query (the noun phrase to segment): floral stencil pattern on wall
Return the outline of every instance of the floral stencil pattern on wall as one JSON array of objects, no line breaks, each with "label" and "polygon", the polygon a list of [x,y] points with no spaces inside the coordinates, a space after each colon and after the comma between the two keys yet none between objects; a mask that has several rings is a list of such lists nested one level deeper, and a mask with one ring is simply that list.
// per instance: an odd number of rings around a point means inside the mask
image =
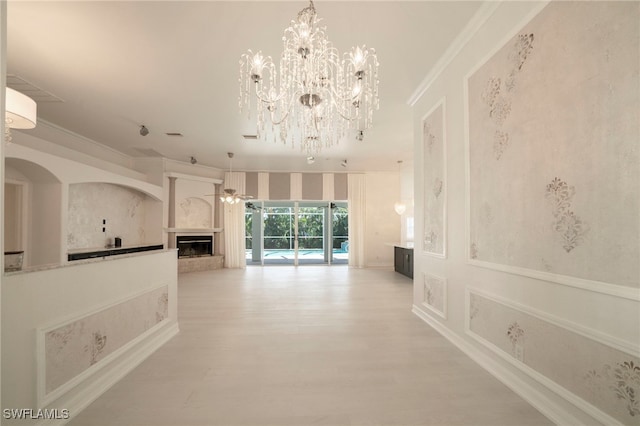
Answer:
[{"label": "floral stencil pattern on wall", "polygon": [[444,103],[440,103],[425,117],[423,121],[424,177],[424,227],[423,250],[428,253],[440,256],[445,256],[445,197],[446,187],[444,157],[445,153],[444,128]]},{"label": "floral stencil pattern on wall", "polygon": [[430,309],[444,318],[446,318],[446,279],[425,273],[424,275],[423,294],[423,305]]},{"label": "floral stencil pattern on wall", "polygon": [[156,324],[168,317],[168,293],[162,293],[158,298],[156,314]]},{"label": "floral stencil pattern on wall", "polygon": [[96,363],[100,354],[104,351],[107,341],[107,336],[100,333],[100,331],[93,332],[89,344],[85,346],[85,352],[88,352],[90,355],[90,359],[89,364],[92,365]]},{"label": "floral stencil pattern on wall", "polygon": [[492,77],[488,79],[484,90],[481,95],[481,99],[489,108],[488,116],[494,122],[495,128],[493,147],[495,159],[499,161],[509,144],[509,133],[502,130],[504,124],[511,112],[512,94],[515,90],[517,77],[523,66],[533,47],[534,34],[520,34],[513,43],[511,50],[507,55],[512,64],[512,68],[508,72],[508,76],[504,79],[500,77]]},{"label": "floral stencil pattern on wall", "polygon": [[117,350],[149,329],[149,324],[156,324],[163,319],[168,317],[168,287],[164,286],[96,312],[44,333],[45,383],[45,392],[49,393],[66,383]]},{"label": "floral stencil pattern on wall", "polygon": [[511,343],[512,347],[512,354],[516,359],[522,360],[523,356],[522,352],[523,350],[523,341],[525,332],[515,320],[512,324],[510,324],[507,330],[507,336]]},{"label": "floral stencil pattern on wall", "polygon": [[575,191],[575,187],[566,185],[567,183],[556,177],[546,188],[546,197],[552,204],[553,209],[552,213],[555,220],[553,224],[553,229],[558,232],[564,249],[568,253],[578,245],[583,242],[585,234],[588,232],[588,225],[581,220],[571,209],[571,204]]},{"label": "floral stencil pattern on wall", "polygon": [[181,228],[212,228],[212,219],[213,221],[212,207],[210,203],[203,199],[195,197],[190,197],[181,201],[177,210],[176,208],[176,227]]},{"label": "floral stencil pattern on wall", "polygon": [[[640,135],[640,122],[637,118],[640,102],[640,8],[639,2],[551,2],[513,37],[474,69],[467,79],[468,111],[468,165],[469,245],[477,244],[468,254],[480,265],[530,276],[545,272],[550,282],[571,283],[574,277],[594,282],[640,288],[640,220],[640,151],[637,146]],[[486,206],[490,206],[493,221],[486,221]]]},{"label": "floral stencil pattern on wall", "polygon": [[[582,334],[521,310],[511,305],[471,291],[469,299],[469,333],[488,344],[490,348],[516,358],[526,365],[624,424],[638,425],[640,381],[640,358],[607,345]],[[524,354],[525,345],[524,340],[526,334],[526,358]]]},{"label": "floral stencil pattern on wall", "polygon": [[470,248],[470,258],[473,259],[477,259],[478,257],[478,250],[477,243],[471,243]]}]

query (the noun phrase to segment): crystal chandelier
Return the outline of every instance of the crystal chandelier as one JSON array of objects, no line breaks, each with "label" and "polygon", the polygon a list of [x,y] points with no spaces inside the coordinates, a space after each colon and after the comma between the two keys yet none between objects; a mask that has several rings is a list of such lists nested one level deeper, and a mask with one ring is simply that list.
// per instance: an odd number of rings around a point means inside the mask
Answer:
[{"label": "crystal chandelier", "polygon": [[358,140],[362,140],[363,131],[371,127],[373,119],[373,112],[379,108],[378,85],[378,60],[374,49],[358,46],[342,56],[327,38],[325,27],[319,26],[320,20],[317,16],[312,0],[310,5],[299,12],[297,17],[284,32],[283,41],[284,49],[280,57],[279,74],[271,57],[249,51],[240,58],[240,111],[247,109],[250,113],[254,94],[257,114],[257,131],[259,139],[265,136],[266,115],[271,124],[266,129],[275,142],[276,136],[275,126],[279,126],[279,135],[283,143],[289,142],[294,148],[297,142],[302,151],[309,155],[317,155],[323,147],[329,147],[339,142],[351,128],[356,130]]}]

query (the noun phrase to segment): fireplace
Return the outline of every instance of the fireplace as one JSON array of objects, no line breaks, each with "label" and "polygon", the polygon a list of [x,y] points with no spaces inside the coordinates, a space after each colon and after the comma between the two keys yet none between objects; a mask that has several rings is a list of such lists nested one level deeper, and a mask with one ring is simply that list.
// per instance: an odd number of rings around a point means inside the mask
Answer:
[{"label": "fireplace", "polygon": [[189,236],[177,236],[178,258],[187,258],[196,257],[213,256],[213,236],[205,236],[191,235]]}]

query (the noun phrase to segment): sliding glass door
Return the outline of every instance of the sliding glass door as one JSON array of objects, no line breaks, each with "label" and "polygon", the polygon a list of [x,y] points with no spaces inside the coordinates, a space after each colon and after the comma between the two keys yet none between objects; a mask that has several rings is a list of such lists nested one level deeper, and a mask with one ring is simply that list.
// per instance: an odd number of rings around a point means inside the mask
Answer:
[{"label": "sliding glass door", "polygon": [[346,209],[346,203],[269,201],[261,202],[256,201],[246,203],[246,249],[248,265],[269,265],[278,264],[291,265],[348,263],[348,237]]}]

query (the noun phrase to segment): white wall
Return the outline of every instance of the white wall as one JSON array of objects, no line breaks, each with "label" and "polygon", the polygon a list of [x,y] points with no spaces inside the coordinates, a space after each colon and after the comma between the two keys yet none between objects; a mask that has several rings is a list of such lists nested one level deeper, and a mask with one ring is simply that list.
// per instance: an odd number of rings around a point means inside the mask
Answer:
[{"label": "white wall", "polygon": [[401,217],[394,211],[394,203],[398,201],[400,194],[400,181],[398,172],[391,172],[381,173],[365,173],[366,192],[364,252],[365,267],[380,268],[393,268],[393,248],[390,244],[400,242]]},{"label": "white wall", "polygon": [[31,199],[30,208],[31,214],[29,230],[29,236],[30,240],[29,247],[30,252],[29,256],[30,262],[30,266],[37,265],[41,265],[58,264],[61,256],[62,227],[62,185],[59,183],[38,183],[31,186]]},{"label": "white wall", "polygon": [[[605,284],[597,291],[477,266],[468,262],[467,219],[467,154],[465,144],[465,101],[464,82],[468,73],[491,53],[505,43],[545,5],[537,2],[506,2],[485,6],[486,17],[474,22],[480,25],[461,48],[427,85],[424,93],[417,97],[414,105],[416,217],[416,234],[414,296],[414,312],[437,329],[486,368],[548,416],[559,424],[616,424],[620,418],[612,419],[613,414],[595,405],[618,404],[624,417],[624,402],[609,394],[606,401],[587,402],[583,396],[577,396],[589,371],[571,372],[575,385],[571,390],[555,376],[475,337],[469,330],[469,320],[475,315],[472,297],[467,293],[470,289],[490,296],[491,301],[481,299],[497,318],[499,310],[506,306],[513,315],[531,323],[537,321],[548,333],[545,343],[540,346],[549,356],[555,356],[556,363],[569,369],[584,358],[594,357],[594,370],[600,372],[601,364],[596,365],[603,353],[617,353],[617,358],[607,360],[609,367],[616,368],[616,363],[636,358],[640,347],[640,319],[639,297],[620,297]],[[444,97],[446,101],[445,129],[446,133],[447,165],[446,187],[448,203],[446,207],[448,248],[446,259],[439,259],[422,251],[424,208],[422,118]],[[436,312],[427,300],[424,276],[435,277],[444,299],[445,312]],[[581,348],[568,342],[582,342],[587,348],[593,341],[603,345],[600,352],[580,353]],[[508,343],[507,330],[493,330],[497,337]],[[614,393],[607,386],[603,386],[603,393]],[[628,296],[633,292],[622,291]]]},{"label": "white wall", "polygon": [[[0,117],[5,117],[5,97],[6,75],[7,29],[7,2],[0,2]],[[4,224],[4,185],[0,185],[0,224]],[[4,184],[4,171],[5,167],[4,160],[4,149],[5,145],[3,142],[0,147],[0,177]],[[0,134],[4,135],[5,127],[4,120],[0,120]],[[4,253],[4,241],[0,237],[0,252]],[[0,271],[4,271],[4,255],[0,261]],[[2,274],[0,274],[0,296],[2,293],[3,283]],[[0,367],[0,383],[2,380],[2,371]]]},{"label": "white wall", "polygon": [[4,190],[5,219],[4,238],[4,247],[5,251],[14,251],[23,250],[22,239],[22,184],[5,183]]},{"label": "white wall", "polygon": [[[2,368],[3,372],[2,389],[2,407],[7,408],[38,408],[38,386],[44,379],[36,367],[43,365],[43,349],[36,344],[37,331],[87,317],[107,306],[122,303],[135,296],[162,286],[169,286],[169,322],[163,323],[163,330],[171,334],[177,332],[177,262],[174,250],[121,256],[103,260],[71,263],[64,267],[32,272],[19,272],[5,275],[3,279],[2,310]],[[148,345],[155,347],[159,344],[154,342],[162,331],[149,329],[144,338],[119,357],[106,359],[76,386],[63,393],[50,407],[70,409],[72,415],[76,414],[88,403],[151,353],[143,349]],[[105,327],[114,327],[118,322],[117,318]]]},{"label": "white wall", "polygon": [[[62,195],[63,187],[57,179],[45,169],[30,162],[8,158],[5,163],[6,168],[5,172],[6,178],[19,185],[23,193],[23,200],[21,208],[22,215],[21,220],[23,222],[20,230],[22,245],[20,249],[24,251],[23,268],[39,265],[58,264],[61,256],[61,233]],[[5,228],[11,225],[6,223]]]},{"label": "white wall", "polygon": [[414,242],[415,235],[414,228],[414,219],[415,215],[414,210],[415,199],[414,192],[414,166],[413,159],[402,163],[400,170],[400,187],[401,201],[406,205],[406,210],[401,216],[401,234],[400,243],[405,246],[410,245]]}]

